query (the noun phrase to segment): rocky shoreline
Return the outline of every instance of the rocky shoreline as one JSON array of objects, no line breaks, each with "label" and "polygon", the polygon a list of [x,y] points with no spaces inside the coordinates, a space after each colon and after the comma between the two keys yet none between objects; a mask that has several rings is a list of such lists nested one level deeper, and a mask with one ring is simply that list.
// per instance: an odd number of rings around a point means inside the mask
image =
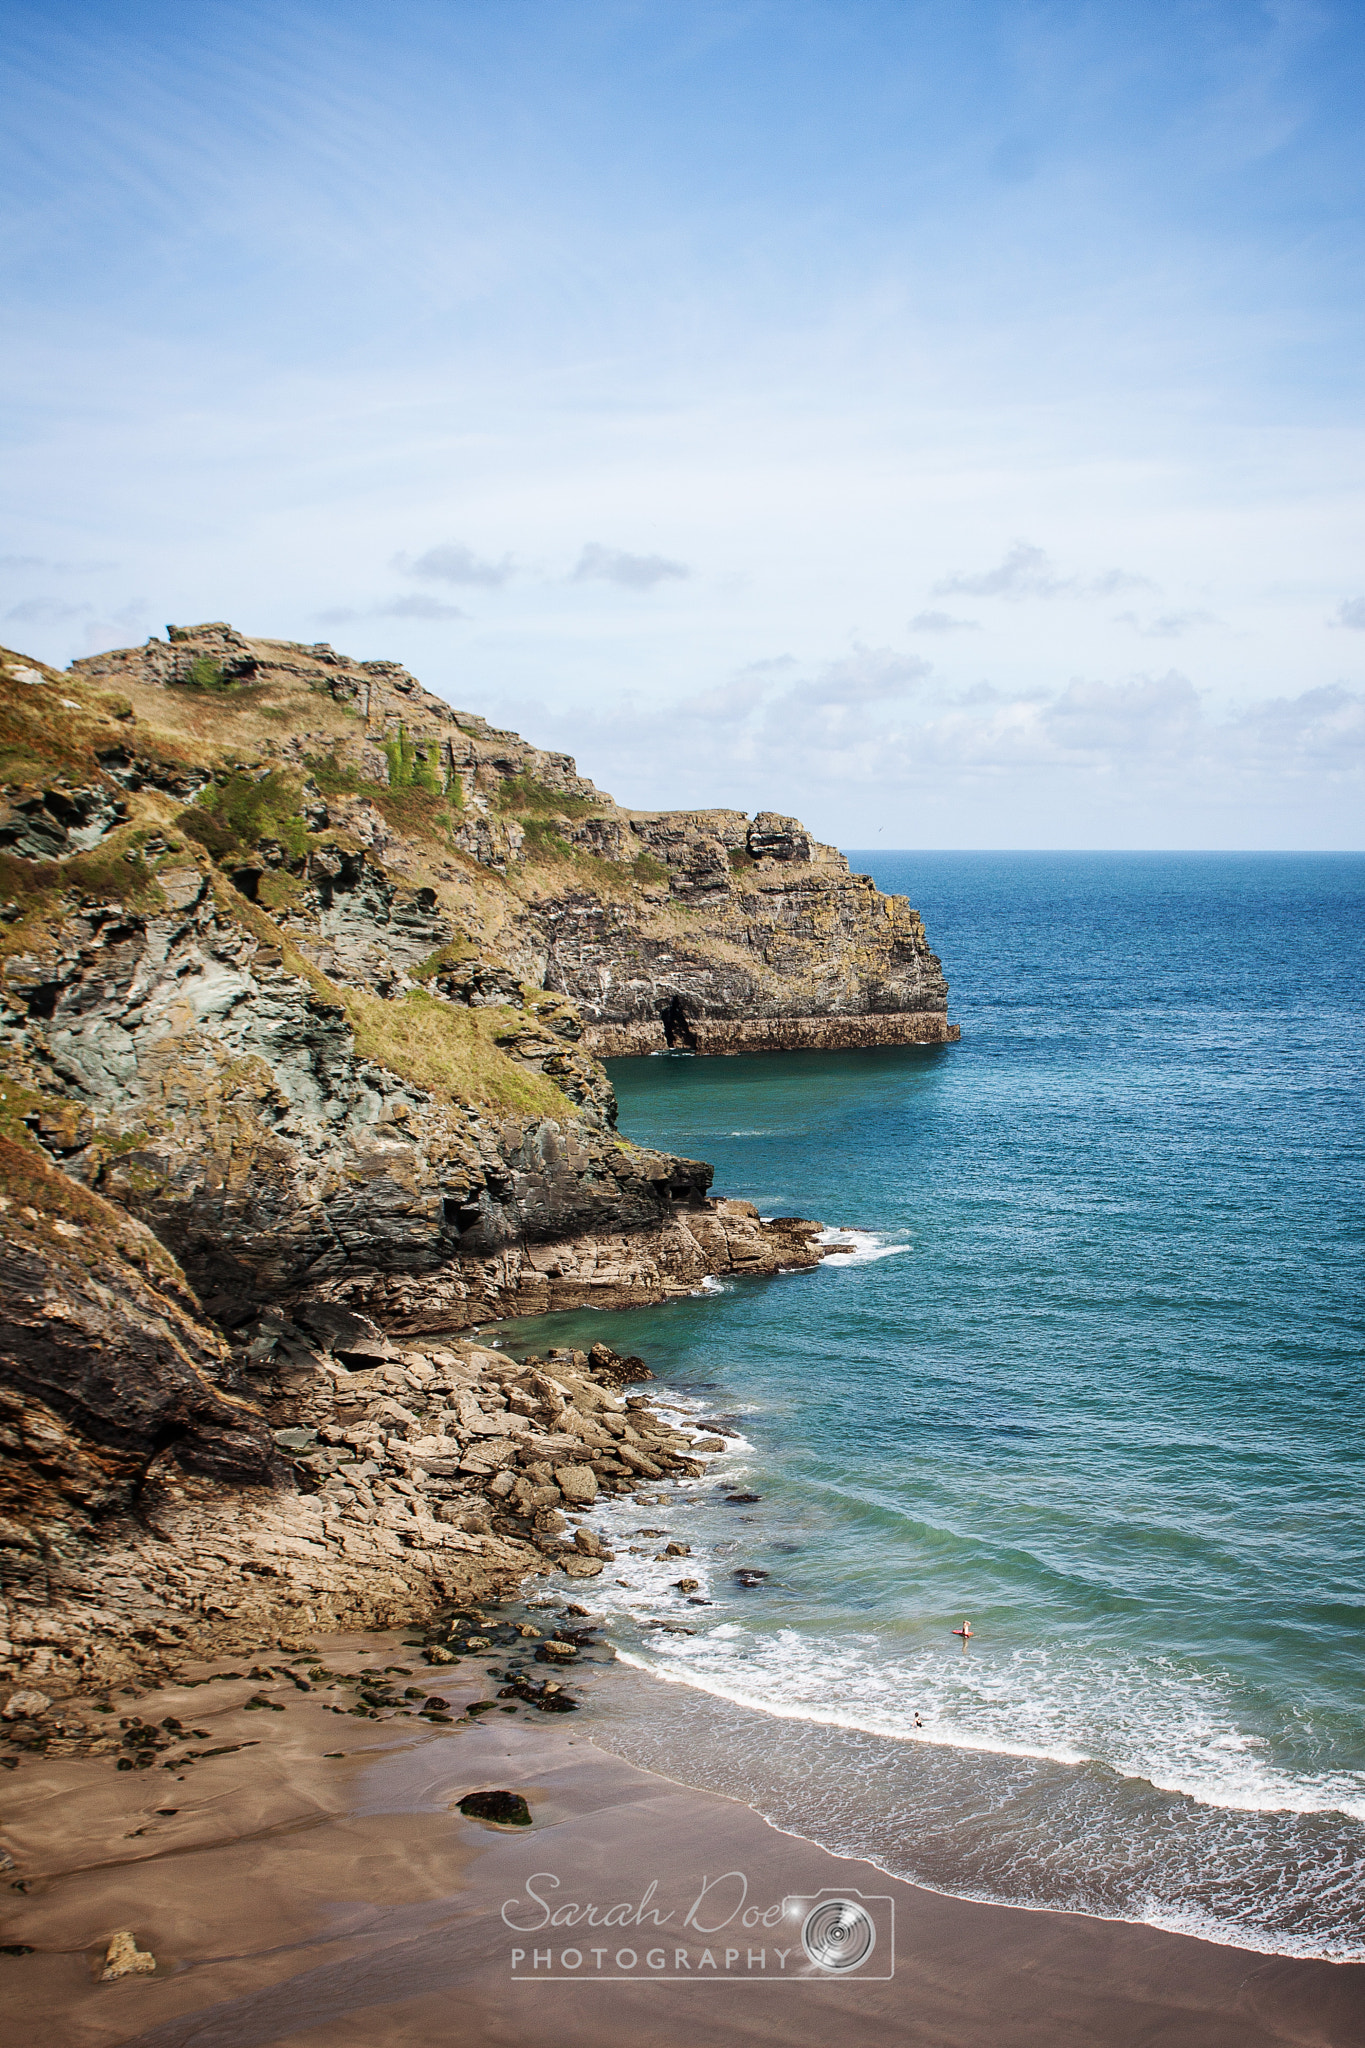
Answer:
[{"label": "rocky shoreline", "polygon": [[[648,1406],[618,1401],[612,1361],[548,1359],[530,1375],[468,1335],[503,1317],[664,1302],[721,1275],[776,1277],[818,1264],[820,1226],[713,1196],[708,1164],[639,1147],[621,1132],[601,1049],[742,1049],[948,1042],[947,987],[918,916],[781,813],[626,811],[555,754],[435,698],[399,665],[245,636],[218,622],[73,663],[64,673],[0,649],[0,1690],[44,1692],[56,1713],[73,1688],[161,1671],[188,1654],[428,1618],[445,1602],[499,1598],[566,1550],[554,1519],[602,1489],[660,1483],[697,1460]],[[561,1569],[589,1575],[593,1554],[579,1543]]]},{"label": "rocky shoreline", "polygon": [[[585,1526],[569,1527],[603,1495],[626,1495],[701,1476],[705,1459],[725,1449],[720,1438],[677,1428],[631,1387],[653,1377],[638,1358],[622,1358],[603,1345],[516,1362],[501,1350],[454,1337],[418,1345],[395,1339],[355,1311],[320,1303],[263,1317],[250,1331],[245,1355],[253,1406],[271,1425],[272,1482],[230,1493],[167,1452],[151,1459],[131,1511],[42,1542],[11,1526],[5,1664],[11,1680],[0,1703],[8,1752],[74,1754],[66,1701],[93,1688],[165,1679],[185,1658],[296,1650],[322,1634],[427,1623],[454,1603],[509,1598],[534,1575],[570,1582],[595,1579],[611,1555]],[[70,1484],[80,1478],[78,1441],[54,1442],[46,1419],[5,1394],[4,1423],[40,1459]]]}]

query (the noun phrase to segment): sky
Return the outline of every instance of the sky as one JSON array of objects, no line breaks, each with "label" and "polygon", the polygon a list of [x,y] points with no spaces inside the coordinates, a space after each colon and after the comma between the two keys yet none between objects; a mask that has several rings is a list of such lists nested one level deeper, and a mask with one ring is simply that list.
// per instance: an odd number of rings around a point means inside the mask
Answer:
[{"label": "sky", "polygon": [[527,0],[241,5],[7,0],[4,51],[0,641],[53,663],[205,619],[403,663],[449,700],[560,749],[625,804],[778,809],[847,847],[1360,848],[1365,841],[1364,7],[1247,0],[953,0]]}]

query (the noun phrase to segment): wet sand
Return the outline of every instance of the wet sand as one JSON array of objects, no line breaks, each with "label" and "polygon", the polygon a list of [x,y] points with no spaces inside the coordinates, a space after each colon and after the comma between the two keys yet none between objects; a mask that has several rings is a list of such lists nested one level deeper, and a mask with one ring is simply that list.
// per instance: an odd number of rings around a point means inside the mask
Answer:
[{"label": "wet sand", "polygon": [[[946,1899],[776,1830],[745,1804],[680,1786],[595,1748],[586,1715],[547,1717],[525,1708],[447,1727],[409,1719],[365,1720],[328,1711],[333,1695],[244,1678],[115,1701],[150,1722],[171,1714],[211,1735],[193,1746],[254,1745],[186,1766],[117,1772],[111,1759],[28,1759],[0,1781],[0,1835],[11,1858],[2,1940],[34,1951],[0,1957],[3,2038],[30,2048],[265,2048],[430,2048],[433,2043],[570,2048],[618,2041],[642,2048],[781,2042],[1008,2048],[1347,2048],[1365,2039],[1365,1966],[1280,1960],[1137,1926]],[[824,1891],[861,1901],[877,1936],[865,1964],[843,1975],[815,1968],[800,1945],[809,1900]],[[490,1691],[482,1671],[443,1680],[396,1636],[327,1639],[321,1660],[335,1671],[410,1666],[413,1683],[448,1695],[454,1711]],[[465,1793],[494,1786],[523,1792],[534,1816],[531,1828],[499,1828],[458,1813]],[[100,1983],[103,1951],[120,1928],[157,1957],[156,1975]],[[286,1709],[245,1711],[257,1693]]]}]

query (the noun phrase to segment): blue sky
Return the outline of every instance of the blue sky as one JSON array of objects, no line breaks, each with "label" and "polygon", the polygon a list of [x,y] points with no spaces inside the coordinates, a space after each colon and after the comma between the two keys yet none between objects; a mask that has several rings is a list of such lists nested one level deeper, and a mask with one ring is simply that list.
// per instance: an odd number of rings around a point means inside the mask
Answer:
[{"label": "blue sky", "polygon": [[7,8],[0,639],[54,661],[202,618],[401,660],[450,699],[574,753],[623,802],[782,808],[848,845],[1360,847],[1365,754],[1365,446],[1362,363],[1365,10],[1338,4],[648,4],[502,0],[496,5],[11,5]]}]

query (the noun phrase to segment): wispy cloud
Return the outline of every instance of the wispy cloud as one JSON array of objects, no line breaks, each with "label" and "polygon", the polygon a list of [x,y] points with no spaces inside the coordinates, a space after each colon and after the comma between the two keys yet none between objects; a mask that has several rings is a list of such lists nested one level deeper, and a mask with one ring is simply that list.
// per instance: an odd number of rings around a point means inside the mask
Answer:
[{"label": "wispy cloud", "polygon": [[115,568],[119,565],[111,559],[63,560],[30,555],[4,554],[0,556],[0,571],[43,572],[65,575],[101,572]]},{"label": "wispy cloud", "polygon": [[955,572],[932,585],[932,596],[966,595],[1004,598],[1015,602],[1030,598],[1089,598],[1111,596],[1125,590],[1156,587],[1145,577],[1115,568],[1090,577],[1061,574],[1045,550],[1036,545],[1020,539],[995,568],[974,572]]},{"label": "wispy cloud", "polygon": [[931,664],[917,657],[903,655],[887,647],[871,649],[859,647],[852,655],[823,665],[811,678],[784,691],[780,704],[838,707],[858,706],[902,698],[931,673]]},{"label": "wispy cloud", "polygon": [[41,598],[31,598],[22,601],[8,610],[5,615],[7,620],[27,624],[68,622],[92,616],[97,608],[89,602],[69,603]]},{"label": "wispy cloud", "polygon": [[328,607],[313,615],[318,623],[335,626],[355,623],[365,618],[390,618],[438,622],[466,620],[469,615],[459,608],[422,593],[410,593],[392,597],[364,608],[345,606]]},{"label": "wispy cloud", "polygon": [[1126,626],[1142,637],[1153,639],[1176,639],[1198,627],[1218,623],[1213,615],[1205,611],[1192,611],[1166,614],[1146,619],[1131,611],[1115,616],[1114,623]]},{"label": "wispy cloud", "polygon": [[403,553],[396,555],[391,564],[395,570],[419,578],[456,585],[495,587],[505,584],[515,572],[515,563],[510,555],[497,562],[481,558],[465,545],[450,542],[431,547],[415,559]]},{"label": "wispy cloud", "polygon": [[374,616],[433,621],[452,621],[465,619],[468,615],[460,608],[421,593],[411,593],[385,600],[374,607]]},{"label": "wispy cloud", "polygon": [[689,566],[657,554],[639,555],[606,547],[598,543],[591,543],[584,546],[571,578],[575,581],[602,580],[628,589],[648,589],[667,579],[684,579],[693,574]]},{"label": "wispy cloud", "polygon": [[959,618],[946,612],[935,610],[920,611],[909,622],[908,631],[919,634],[943,634],[961,631],[981,631],[978,621]]},{"label": "wispy cloud", "polygon": [[[868,821],[886,819],[908,836],[928,817],[945,844],[1123,844],[1129,827],[1141,837],[1157,819],[1203,819],[1185,831],[1184,844],[1218,843],[1228,814],[1255,816],[1245,843],[1263,845],[1266,816],[1296,817],[1310,788],[1320,812],[1314,830],[1348,835],[1365,789],[1365,695],[1340,686],[1260,699],[1230,710],[1211,705],[1189,676],[1176,669],[1104,679],[1080,677],[1024,696],[984,683],[949,698],[925,692],[890,650],[859,651],[794,682],[790,669],[753,664],[725,689],[663,707],[636,697],[566,721],[540,707],[500,705],[498,716],[574,751],[585,771],[627,803],[664,807],[724,803],[795,811],[843,844],[868,844]],[[923,843],[887,832],[887,844]]]},{"label": "wispy cloud", "polygon": [[[1264,843],[1359,843],[1359,819],[1322,801],[1354,754],[1349,707],[1251,714],[1284,693],[1365,681],[1351,657],[1365,646],[1359,387],[1352,347],[1363,290],[1359,131],[1340,88],[1365,51],[1365,11],[1308,0],[1133,10],[1007,4],[987,52],[974,8],[805,8],[795,37],[779,7],[544,7],[478,8],[341,9],[321,34],[317,7],[180,9],[172,37],[144,7],[49,8],[24,0],[0,142],[8,207],[6,490],[0,503],[0,607],[36,607],[1,636],[50,661],[146,634],[155,620],[225,614],[255,631],[356,641],[488,712],[540,695],[554,709],[527,732],[622,765],[641,798],[807,807],[816,830],[1029,843],[1063,826],[1067,791],[1161,779],[1189,797],[1152,823],[1150,844],[1190,844],[1254,756],[1267,785],[1299,792],[1275,818],[1257,792],[1232,822]],[[1198,701],[1067,696],[1072,675],[1112,691],[1179,658]],[[853,632],[904,657],[933,650],[932,677],[840,673]],[[134,588],[156,603],[132,631],[110,622]],[[1305,192],[1331,195],[1320,234],[1301,232]],[[752,653],[786,649],[800,662],[737,674]],[[74,572],[117,548],[116,575]]]}]

